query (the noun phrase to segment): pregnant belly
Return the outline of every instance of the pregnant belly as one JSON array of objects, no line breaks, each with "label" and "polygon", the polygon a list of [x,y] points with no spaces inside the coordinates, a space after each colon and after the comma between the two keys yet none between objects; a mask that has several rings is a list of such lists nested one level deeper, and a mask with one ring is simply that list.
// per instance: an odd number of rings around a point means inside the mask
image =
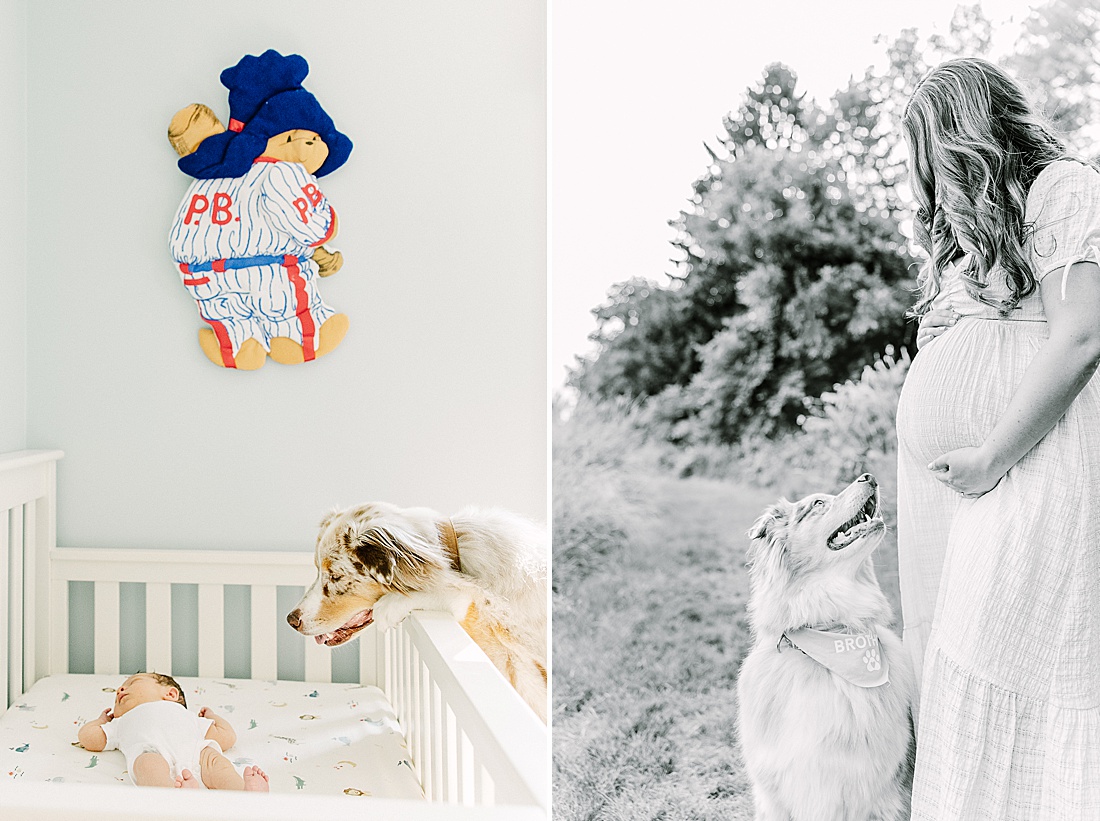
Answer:
[{"label": "pregnant belly", "polygon": [[917,459],[927,462],[952,449],[980,444],[1002,415],[1031,360],[1046,337],[1046,323],[1008,322],[971,318],[961,320],[959,324],[925,345],[911,363],[899,401],[897,416],[899,447],[907,450]]}]

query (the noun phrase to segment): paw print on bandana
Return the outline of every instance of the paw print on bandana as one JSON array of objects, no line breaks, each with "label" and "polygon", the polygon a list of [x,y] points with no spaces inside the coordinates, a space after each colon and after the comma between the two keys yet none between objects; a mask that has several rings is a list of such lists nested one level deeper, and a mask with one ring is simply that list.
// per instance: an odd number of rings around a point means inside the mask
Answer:
[{"label": "paw print on bandana", "polygon": [[871,646],[864,655],[862,660],[869,672],[874,672],[882,668],[879,654],[879,650],[877,646]]}]

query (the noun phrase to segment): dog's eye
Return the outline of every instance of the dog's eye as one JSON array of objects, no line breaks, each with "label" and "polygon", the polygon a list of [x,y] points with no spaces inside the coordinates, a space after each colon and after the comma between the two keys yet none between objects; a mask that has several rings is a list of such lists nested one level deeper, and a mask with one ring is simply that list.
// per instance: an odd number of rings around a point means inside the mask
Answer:
[{"label": "dog's eye", "polygon": [[813,501],[812,507],[817,508],[825,506],[825,500],[821,499]]}]

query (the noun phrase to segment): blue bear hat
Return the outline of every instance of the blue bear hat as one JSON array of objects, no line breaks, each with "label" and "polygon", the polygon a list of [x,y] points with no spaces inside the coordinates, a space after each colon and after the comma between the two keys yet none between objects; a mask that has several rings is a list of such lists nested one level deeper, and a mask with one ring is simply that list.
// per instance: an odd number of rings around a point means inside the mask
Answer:
[{"label": "blue bear hat", "polygon": [[178,168],[194,178],[205,179],[242,176],[247,173],[256,158],[262,155],[271,137],[288,130],[301,129],[316,131],[329,149],[328,157],[316,173],[319,178],[337,169],[346,161],[353,147],[349,137],[336,130],[333,122],[314,97],[300,85],[308,73],[308,62],[299,55],[284,56],[270,49],[258,57],[247,54],[237,65],[222,71],[220,80],[229,90],[230,121],[228,131],[205,138],[196,151],[179,159]]}]

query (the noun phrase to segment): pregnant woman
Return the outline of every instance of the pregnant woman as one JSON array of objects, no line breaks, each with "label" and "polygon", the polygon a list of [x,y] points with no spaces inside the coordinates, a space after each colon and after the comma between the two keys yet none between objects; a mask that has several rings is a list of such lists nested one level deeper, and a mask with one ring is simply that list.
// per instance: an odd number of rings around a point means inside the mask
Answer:
[{"label": "pregnant woman", "polygon": [[925,317],[899,405],[899,557],[906,642],[922,675],[913,819],[1100,819],[1100,379],[1095,377],[1100,351],[1100,172],[1071,156],[1063,141],[1034,113],[1017,83],[994,65],[974,58],[942,63],[917,86],[903,118],[916,204],[915,237],[931,255],[920,274],[921,295],[914,312]]}]

